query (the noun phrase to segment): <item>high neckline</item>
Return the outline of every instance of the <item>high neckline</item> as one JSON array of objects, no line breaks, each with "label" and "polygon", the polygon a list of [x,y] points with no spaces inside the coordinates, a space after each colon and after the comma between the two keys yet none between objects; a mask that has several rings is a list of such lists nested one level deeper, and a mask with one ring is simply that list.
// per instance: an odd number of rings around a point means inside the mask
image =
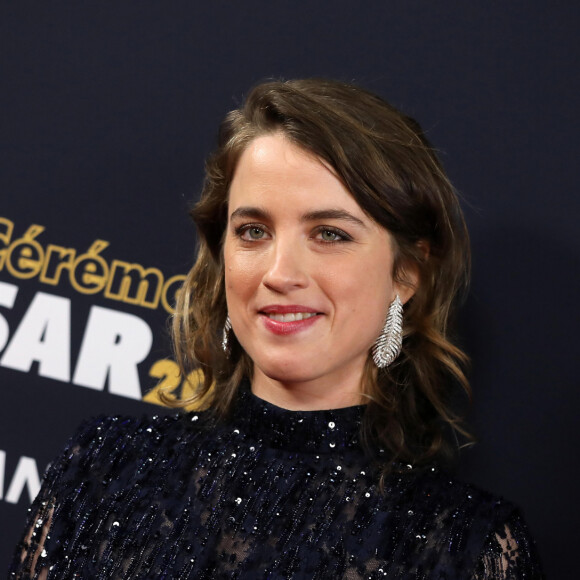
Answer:
[{"label": "high neckline", "polygon": [[270,447],[289,451],[322,454],[339,452],[346,449],[360,447],[359,433],[365,406],[361,405],[329,410],[305,411],[294,411],[281,408],[258,397],[252,393],[248,385],[241,385],[232,417],[232,423],[250,437],[260,441]]}]

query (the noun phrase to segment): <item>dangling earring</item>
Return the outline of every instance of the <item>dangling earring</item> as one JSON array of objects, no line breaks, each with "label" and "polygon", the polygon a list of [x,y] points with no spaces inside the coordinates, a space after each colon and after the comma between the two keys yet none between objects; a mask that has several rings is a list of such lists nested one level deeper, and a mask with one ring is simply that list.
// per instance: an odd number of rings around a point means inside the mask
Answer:
[{"label": "dangling earring", "polygon": [[230,355],[229,338],[229,334],[232,328],[230,318],[228,314],[224,325],[222,339],[222,347],[227,359]]},{"label": "dangling earring", "polygon": [[400,353],[402,346],[403,306],[398,294],[390,305],[385,324],[380,334],[372,348],[372,355],[375,365],[379,368],[384,368],[390,365]]}]

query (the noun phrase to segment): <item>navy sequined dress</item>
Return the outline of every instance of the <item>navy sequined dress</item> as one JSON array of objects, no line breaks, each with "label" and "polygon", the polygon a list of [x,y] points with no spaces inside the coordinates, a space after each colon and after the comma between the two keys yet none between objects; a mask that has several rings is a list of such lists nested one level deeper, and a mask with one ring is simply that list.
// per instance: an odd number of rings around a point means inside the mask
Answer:
[{"label": "navy sequined dress", "polygon": [[363,407],[307,412],[287,411],[262,401],[246,390],[241,390],[232,420],[217,424],[205,413],[186,413],[140,420],[125,418],[102,418],[86,423],[46,474],[40,494],[32,506],[28,530],[16,553],[9,578],[168,579],[432,579],[533,579],[542,577],[526,525],[513,505],[478,489],[453,481],[436,469],[395,471],[386,480],[383,494],[377,489],[378,473],[357,442]]}]

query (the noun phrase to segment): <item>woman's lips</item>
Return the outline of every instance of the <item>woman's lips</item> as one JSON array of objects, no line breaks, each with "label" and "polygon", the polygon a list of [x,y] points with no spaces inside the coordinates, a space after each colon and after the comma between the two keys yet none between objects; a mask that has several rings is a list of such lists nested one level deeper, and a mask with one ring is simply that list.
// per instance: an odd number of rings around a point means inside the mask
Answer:
[{"label": "woman's lips", "polygon": [[316,315],[316,313],[308,312],[298,312],[294,313],[289,313],[285,314],[277,313],[271,313],[266,315],[271,319],[281,322],[291,322],[304,320]]},{"label": "woman's lips", "polygon": [[293,305],[284,306],[278,305],[273,305],[260,310],[259,314],[266,328],[275,334],[284,335],[296,333],[306,329],[313,325],[320,317],[320,313],[313,309],[308,307]]}]

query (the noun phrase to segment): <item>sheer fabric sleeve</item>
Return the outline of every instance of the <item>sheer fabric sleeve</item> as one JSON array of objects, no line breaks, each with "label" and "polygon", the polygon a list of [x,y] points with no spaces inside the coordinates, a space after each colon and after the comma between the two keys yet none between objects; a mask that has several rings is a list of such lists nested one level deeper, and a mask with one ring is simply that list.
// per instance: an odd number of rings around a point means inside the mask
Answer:
[{"label": "sheer fabric sleeve", "polygon": [[91,453],[99,439],[100,434],[106,429],[107,418],[99,418],[82,424],[59,457],[51,463],[43,477],[41,488],[39,493],[31,505],[24,533],[16,548],[8,577],[15,580],[26,579],[43,580],[50,577],[49,572],[53,562],[64,555],[67,543],[70,539],[67,535],[73,528],[74,514],[70,504],[74,499],[75,491],[82,487],[91,475]]},{"label": "sheer fabric sleeve", "polygon": [[515,509],[506,521],[497,526],[488,536],[479,558],[473,580],[540,580],[544,579],[535,543],[521,514]]}]

